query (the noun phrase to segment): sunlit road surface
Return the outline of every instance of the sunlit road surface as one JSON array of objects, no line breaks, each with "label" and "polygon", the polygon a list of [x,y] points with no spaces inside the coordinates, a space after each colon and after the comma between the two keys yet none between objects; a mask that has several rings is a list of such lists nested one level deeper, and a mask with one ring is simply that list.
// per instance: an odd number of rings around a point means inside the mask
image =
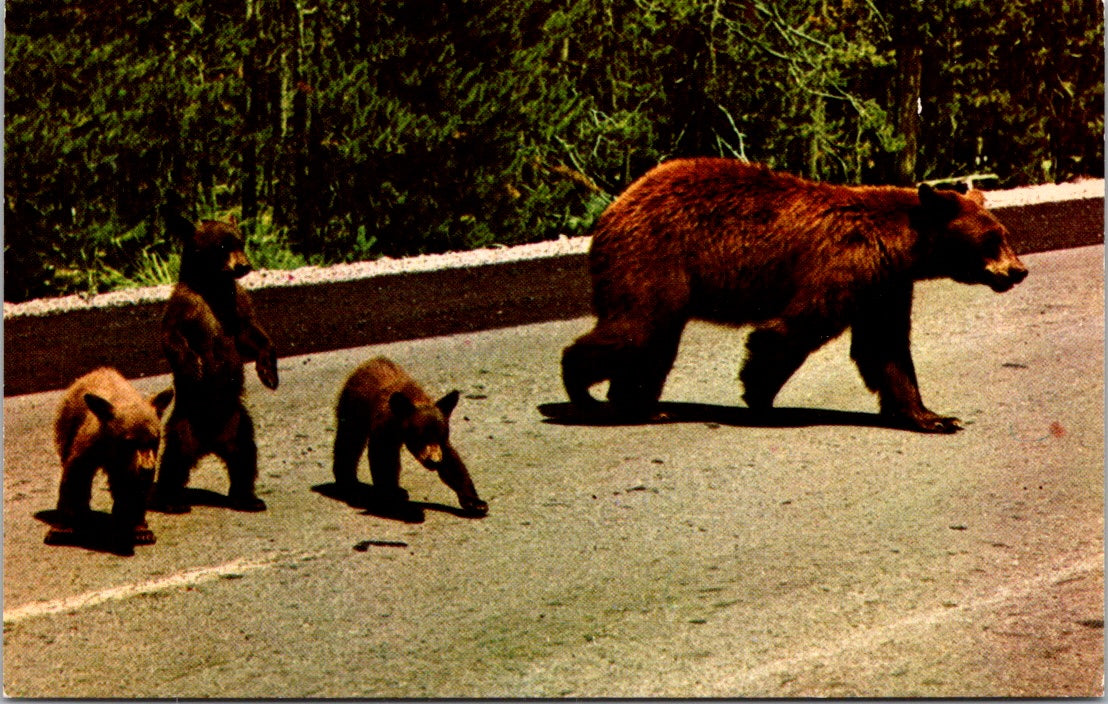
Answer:
[{"label": "sunlit road surface", "polygon": [[[922,435],[884,427],[848,356],[849,334],[818,351],[784,389],[773,413],[758,418],[742,409],[736,380],[746,332],[697,323],[690,326],[664,394],[671,422],[636,425],[580,424],[566,414],[558,370],[561,349],[592,323],[581,319],[282,359],[277,393],[250,378],[247,397],[258,431],[264,514],[238,513],[218,505],[227,480],[221,465],[208,460],[192,475],[198,504],[188,516],[149,515],[159,541],[128,558],[86,548],[44,546],[45,524],[34,516],[54,506],[58,473],[50,423],[60,392],[5,398],[4,545],[4,694],[19,697],[494,697],[1095,696],[1103,688],[1103,246],[1026,256],[1030,278],[1007,294],[940,281],[917,286],[912,347],[925,403],[936,412],[960,416],[966,429],[953,436]],[[422,524],[378,516],[328,496],[334,399],[352,366],[377,353],[395,358],[433,393],[462,390],[452,435],[491,511],[484,520],[458,516],[454,494],[407,457],[401,480],[425,515]],[[106,512],[111,502],[101,481],[93,505]],[[151,393],[169,383],[161,377],[136,382]]]}]

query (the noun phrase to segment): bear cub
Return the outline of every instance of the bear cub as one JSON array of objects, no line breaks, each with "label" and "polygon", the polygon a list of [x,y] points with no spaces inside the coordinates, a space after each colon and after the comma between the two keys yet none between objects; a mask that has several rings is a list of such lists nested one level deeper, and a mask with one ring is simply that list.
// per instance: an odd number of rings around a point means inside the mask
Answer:
[{"label": "bear cub", "polygon": [[944,277],[1005,292],[1024,279],[1028,272],[1008,243],[1006,228],[984,208],[980,191],[963,196],[921,184],[918,189],[835,185],[811,181],[738,160],[705,158],[668,161],[636,181],[602,214],[594,231],[589,258],[596,326],[563,351],[563,382],[572,403],[580,408],[595,404],[588,387],[609,380],[608,399],[619,413],[632,416],[651,414],[675,359],[683,329],[690,317],[754,327],[747,341],[748,354],[740,375],[747,405],[756,411],[769,408],[780,389],[811,353],[850,327],[852,332],[851,355],[867,388],[878,394],[881,413],[895,425],[923,432],[953,432],[960,427],[957,418],[938,415],[923,406],[910,351],[909,338],[914,281]]},{"label": "bear cub", "polygon": [[258,378],[269,390],[278,388],[277,355],[273,344],[254,316],[249,296],[236,280],[252,270],[244,250],[244,238],[235,220],[225,222],[206,220],[196,224],[173,214],[168,219],[169,231],[183,241],[179,280],[167,304],[162,325],[162,347],[171,368],[176,398],[165,427],[165,443],[154,495],[158,509],[172,514],[190,511],[185,492],[191,470],[202,457],[213,453],[225,463],[230,479],[229,497],[232,508],[245,511],[264,511],[267,505],[256,495],[257,457],[253,422],[242,401],[245,362],[254,360]]},{"label": "bear cub", "polygon": [[62,466],[57,507],[58,520],[45,536],[45,544],[72,544],[89,525],[92,484],[97,471],[102,468],[107,475],[109,491],[113,501],[112,511],[113,541],[127,548],[155,543],[155,538],[145,519],[147,501],[153,485],[157,450],[161,434],[160,417],[172,399],[174,390],[168,389],[147,400],[116,369],[104,367],[95,370],[76,380],[66,391],[59,405],[55,423],[55,442]]},{"label": "bear cub", "polygon": [[340,491],[349,492],[358,488],[357,464],[368,443],[368,462],[375,492],[384,503],[397,507],[407,502],[407,492],[399,487],[400,451],[402,444],[425,468],[438,473],[440,479],[457,494],[461,507],[469,514],[480,516],[487,514],[488,506],[478,495],[464,463],[449,441],[448,421],[459,399],[459,393],[456,389],[435,402],[400,366],[386,358],[377,357],[361,365],[353,371],[341,391],[336,410],[337,425],[333,458],[333,474]]}]

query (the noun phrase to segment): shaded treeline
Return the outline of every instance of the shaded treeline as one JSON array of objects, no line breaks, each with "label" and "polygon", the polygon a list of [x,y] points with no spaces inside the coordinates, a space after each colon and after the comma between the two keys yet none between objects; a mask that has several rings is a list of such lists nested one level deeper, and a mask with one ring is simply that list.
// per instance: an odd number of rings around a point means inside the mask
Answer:
[{"label": "shaded treeline", "polygon": [[276,267],[535,241],[584,231],[612,196],[661,159],[691,154],[745,157],[816,178],[844,182],[903,182],[973,173],[995,173],[1004,187],[1103,173],[1103,44],[1101,6],[1096,0],[1015,1],[737,0],[470,0],[351,2],[340,0],[189,0],[165,3],[11,0],[7,3],[5,245],[5,300],[171,279],[176,245],[166,238],[159,208],[174,194],[200,217],[239,211],[259,265]]}]

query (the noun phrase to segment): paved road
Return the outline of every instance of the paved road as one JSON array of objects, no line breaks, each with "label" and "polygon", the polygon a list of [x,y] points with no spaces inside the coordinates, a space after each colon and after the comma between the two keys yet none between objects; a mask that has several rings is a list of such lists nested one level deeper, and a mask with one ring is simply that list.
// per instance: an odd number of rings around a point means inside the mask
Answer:
[{"label": "paved road", "polygon": [[[544,418],[539,406],[557,417],[563,397],[557,372],[560,349],[590,324],[582,319],[282,359],[282,388],[271,394],[252,378],[247,398],[257,418],[265,514],[242,514],[220,507],[213,493],[188,516],[151,515],[158,542],[131,557],[41,544],[46,527],[34,515],[53,505],[57,472],[48,428],[58,392],[7,398],[4,410],[4,688],[9,697],[624,696],[867,696],[1098,695],[1103,687],[1103,246],[1029,255],[1030,279],[1006,295],[940,281],[918,287],[913,347],[925,399],[935,411],[959,414],[967,428],[955,436],[926,436],[880,427],[841,338],[813,356],[778,398],[787,409],[759,422],[735,406],[743,333],[703,324],[690,326],[664,398],[676,403],[677,423],[587,427]],[[312,490],[328,482],[333,399],[353,364],[381,352],[401,362],[433,391],[462,390],[453,436],[492,512],[484,520],[459,517],[450,491],[407,459],[402,481],[425,510],[421,524],[387,520]],[[225,473],[212,461],[194,473],[194,487],[224,492]],[[150,392],[167,383],[163,376],[138,382]],[[102,487],[96,505],[109,506]]]}]

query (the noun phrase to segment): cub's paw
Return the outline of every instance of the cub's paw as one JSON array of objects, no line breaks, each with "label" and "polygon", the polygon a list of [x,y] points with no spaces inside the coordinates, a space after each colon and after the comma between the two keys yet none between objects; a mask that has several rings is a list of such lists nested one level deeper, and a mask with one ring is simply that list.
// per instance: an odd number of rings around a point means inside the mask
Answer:
[{"label": "cub's paw", "polygon": [[133,545],[151,545],[156,542],[156,538],[152,530],[144,523],[134,527],[132,533]]},{"label": "cub's paw", "polygon": [[230,497],[230,505],[232,509],[245,512],[260,512],[265,511],[267,507],[264,501],[255,495],[233,495]]},{"label": "cub's paw", "polygon": [[461,501],[461,506],[466,515],[474,517],[483,517],[487,515],[489,510],[488,504],[484,501],[478,498],[465,499]]},{"label": "cub's paw", "polygon": [[48,545],[73,545],[77,539],[77,531],[72,527],[67,527],[55,526],[48,530],[44,539],[44,543]]},{"label": "cub's paw", "polygon": [[742,398],[747,407],[756,412],[763,412],[768,410],[772,407],[774,396],[766,392],[754,388],[748,383],[745,391],[742,395]]}]

